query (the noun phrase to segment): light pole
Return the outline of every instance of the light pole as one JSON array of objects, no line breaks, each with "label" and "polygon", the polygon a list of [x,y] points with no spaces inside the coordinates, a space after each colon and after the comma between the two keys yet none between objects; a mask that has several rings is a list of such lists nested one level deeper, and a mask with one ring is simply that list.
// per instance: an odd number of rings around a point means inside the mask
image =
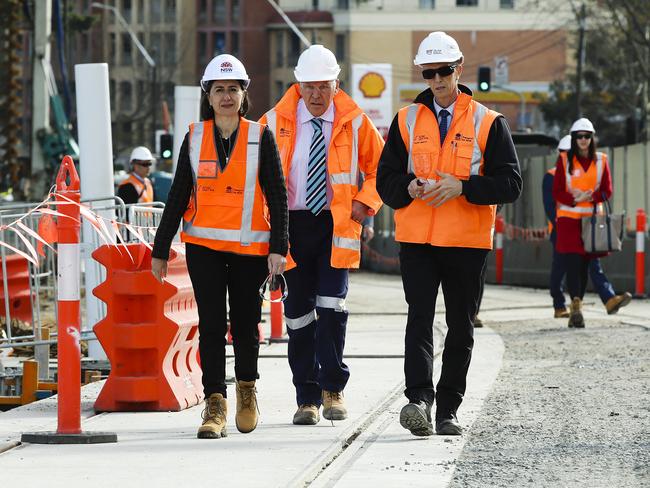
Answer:
[{"label": "light pole", "polygon": [[520,114],[518,120],[518,130],[522,131],[525,129],[526,111],[526,102],[524,94],[519,91],[501,85],[493,84],[493,87],[501,90],[506,92],[513,93],[519,96],[520,100]]},{"label": "light pole", "polygon": [[155,136],[156,116],[155,109],[157,98],[157,67],[156,63],[142,44],[137,37],[136,33],[132,29],[121,14],[117,7],[96,2],[92,2],[91,8],[96,8],[111,11],[116,17],[119,23],[122,27],[129,35],[132,41],[142,55],[149,66],[151,67],[152,71],[151,110],[152,137],[153,145],[152,147],[155,147]]}]

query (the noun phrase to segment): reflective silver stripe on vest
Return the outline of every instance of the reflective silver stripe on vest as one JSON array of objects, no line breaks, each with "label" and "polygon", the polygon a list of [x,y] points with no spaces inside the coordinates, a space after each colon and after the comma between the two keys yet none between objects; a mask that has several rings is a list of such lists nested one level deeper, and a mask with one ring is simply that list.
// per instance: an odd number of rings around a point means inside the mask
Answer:
[{"label": "reflective silver stripe on vest", "polygon": [[[232,242],[238,242],[244,246],[254,243],[267,243],[270,239],[270,231],[252,231],[252,218],[259,163],[259,142],[262,126],[255,122],[249,122],[246,158],[246,171],[242,214],[241,229],[223,229],[208,227],[198,227],[194,225],[193,221],[184,223],[184,232],[191,236],[200,238]],[[197,178],[200,152],[204,123],[194,124],[193,136],[190,142],[190,160],[194,174],[195,188],[197,184]],[[200,210],[197,205],[197,215]]]},{"label": "reflective silver stripe on vest", "polygon": [[289,329],[296,330],[304,327],[310,324],[316,320],[316,312],[317,311],[313,310],[300,317],[296,318],[290,318],[285,315],[285,320],[286,324]]},{"label": "reflective silver stripe on vest", "polygon": [[416,118],[418,109],[418,104],[412,104],[407,107],[406,124],[407,129],[409,136],[408,159],[408,165],[407,172],[411,174],[415,174],[415,172],[412,157],[413,142],[415,127]]},{"label": "reflective silver stripe on vest", "polygon": [[326,296],[316,296],[316,307],[332,309],[338,312],[343,312],[347,311],[345,307],[345,298],[332,297]]},{"label": "reflective silver stripe on vest", "polygon": [[204,122],[191,124],[193,125],[193,130],[190,134],[189,155],[195,185],[196,187],[197,180],[200,157],[202,141],[203,140]]},{"label": "reflective silver stripe on vest", "polygon": [[335,247],[353,250],[356,251],[360,251],[361,246],[360,244],[360,240],[353,239],[342,237],[337,236],[333,236],[333,246]]},{"label": "reflective silver stripe on vest", "polygon": [[362,115],[359,115],[352,120],[352,148],[350,166],[350,172],[346,173],[330,174],[330,184],[342,184],[357,185],[359,179],[358,166],[359,129],[363,120]]},{"label": "reflective silver stripe on vest", "polygon": [[482,151],[479,145],[479,131],[484,118],[488,114],[488,109],[484,106],[474,102],[474,140],[471,164],[470,175],[479,175],[480,170],[483,157]]},{"label": "reflective silver stripe on vest", "polygon": [[277,123],[277,115],[275,109],[270,109],[266,114],[267,124],[270,129],[273,133],[275,135]]}]

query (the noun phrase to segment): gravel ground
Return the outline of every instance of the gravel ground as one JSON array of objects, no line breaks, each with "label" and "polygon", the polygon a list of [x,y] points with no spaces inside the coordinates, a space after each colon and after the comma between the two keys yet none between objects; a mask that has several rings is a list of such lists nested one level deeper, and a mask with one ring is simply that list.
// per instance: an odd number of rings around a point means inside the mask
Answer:
[{"label": "gravel ground", "polygon": [[505,344],[503,367],[479,417],[469,432],[466,446],[456,464],[455,474],[450,486],[454,488],[481,487],[586,487],[593,488],[650,487],[650,329],[616,323],[611,320],[589,320],[584,330],[567,329],[565,321],[543,320],[502,323],[485,323],[500,334]]}]

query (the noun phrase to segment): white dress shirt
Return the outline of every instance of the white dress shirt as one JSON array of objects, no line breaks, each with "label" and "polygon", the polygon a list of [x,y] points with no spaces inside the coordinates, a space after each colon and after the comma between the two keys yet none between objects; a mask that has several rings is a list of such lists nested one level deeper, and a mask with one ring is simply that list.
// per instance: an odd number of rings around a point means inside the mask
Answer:
[{"label": "white dress shirt", "polygon": [[[315,117],[309,112],[302,97],[298,102],[296,128],[296,141],[291,163],[288,181],[288,204],[289,210],[308,210],[306,203],[306,192],[309,156],[309,151],[314,130],[311,121]],[[333,102],[320,117],[323,121],[322,130],[326,147],[326,153],[328,156],[330,146],[334,116],[334,107]],[[327,202],[324,208],[329,210],[332,197],[332,190],[329,178],[329,173],[327,172],[326,180],[327,188]]]}]

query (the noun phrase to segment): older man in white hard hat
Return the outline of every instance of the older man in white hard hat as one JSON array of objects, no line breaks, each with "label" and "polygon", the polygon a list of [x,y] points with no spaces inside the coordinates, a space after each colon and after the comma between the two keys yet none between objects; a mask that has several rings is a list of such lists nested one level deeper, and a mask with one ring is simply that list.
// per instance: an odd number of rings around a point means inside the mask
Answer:
[{"label": "older man in white hard hat", "polygon": [[152,184],[148,177],[151,167],[155,161],[155,159],[149,149],[143,146],[140,146],[133,149],[130,156],[130,162],[131,170],[128,177],[119,185],[117,196],[121,198],[125,204],[142,203],[154,202],[154,193]]},{"label": "older man in white hard hat", "polygon": [[[417,96],[413,104],[401,109],[393,121],[379,165],[377,187],[383,202],[395,209],[395,238],[400,244],[400,265],[408,312],[405,342],[405,394],[409,401],[400,414],[400,424],[416,436],[432,435],[434,431],[431,414],[432,403],[436,401],[435,432],[442,435],[459,435],[463,431],[457,417],[457,410],[463,399],[473,343],[473,322],[482,285],[482,270],[492,243],[497,204],[512,203],[520,195],[522,184],[518,160],[508,125],[502,116],[473,100],[471,91],[459,82],[463,69],[464,58],[456,41],[444,32],[433,32],[422,41],[413,63],[419,68],[428,88]],[[433,383],[433,321],[439,284],[443,289],[448,330],[444,347],[441,376],[435,391]]]},{"label": "older man in white hard hat", "polygon": [[[375,214],[382,205],[375,187],[377,165],[384,141],[370,120],[353,100],[339,88],[338,76],[340,68],[333,53],[321,45],[312,45],[301,54],[294,72],[297,81],[260,121],[269,125],[274,133],[281,157],[289,194],[289,223],[290,253],[297,266],[286,273],[289,294],[285,304],[285,315],[289,338],[288,356],[295,386],[298,409],[293,418],[294,425],[314,425],[320,420],[319,408],[323,405],[323,416],[331,421],[348,418],[343,393],[350,374],[343,357],[347,319],[345,300],[348,288],[348,268],[359,268],[362,224],[366,216]],[[363,173],[363,184],[358,186],[359,173]]]}]

